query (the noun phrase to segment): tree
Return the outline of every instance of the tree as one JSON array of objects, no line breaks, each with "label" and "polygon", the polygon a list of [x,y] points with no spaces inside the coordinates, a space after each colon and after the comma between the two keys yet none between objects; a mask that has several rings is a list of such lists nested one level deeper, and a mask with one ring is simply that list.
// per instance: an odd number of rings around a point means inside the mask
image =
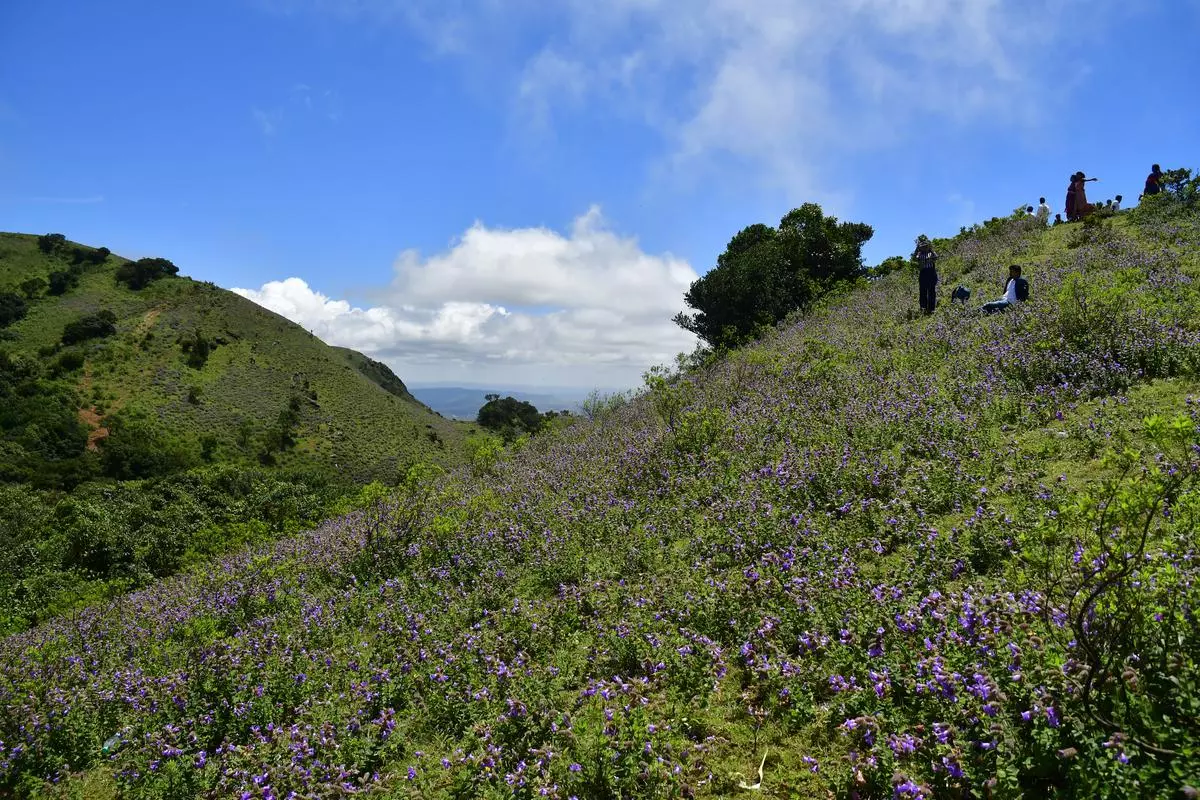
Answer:
[{"label": "tree", "polygon": [[543,417],[533,405],[525,401],[519,401],[510,396],[502,399],[496,394],[485,395],[486,402],[477,414],[477,423],[482,427],[501,434],[507,441],[523,433],[535,433],[540,430],[544,421]]},{"label": "tree", "polygon": [[168,260],[161,258],[144,258],[136,261],[123,264],[117,269],[115,277],[118,282],[124,283],[132,290],[139,290],[153,282],[164,277],[173,276],[178,273],[178,267]]},{"label": "tree", "polygon": [[868,270],[868,276],[874,278],[882,277],[888,274],[902,270],[908,267],[910,259],[900,256],[890,256],[874,267]]},{"label": "tree", "polygon": [[66,239],[64,235],[59,233],[50,233],[38,237],[37,242],[38,247],[41,252],[47,255],[52,255],[65,245]]},{"label": "tree", "polygon": [[73,264],[82,266],[86,265],[91,266],[103,264],[111,253],[108,248],[104,247],[93,249],[77,246],[73,250],[72,262]]},{"label": "tree", "polygon": [[16,293],[8,292],[0,292],[0,328],[3,328],[23,318],[27,311],[27,305],[24,298]]},{"label": "tree", "polygon": [[760,223],[747,227],[734,236],[714,268],[691,285],[684,300],[696,313],[676,315],[675,323],[694,333],[711,346],[736,346],[752,338],[763,327],[774,325],[795,310],[803,309],[828,291],[863,274],[861,246],[873,236],[873,228],[863,223],[840,222],[834,217],[824,215],[818,204],[807,203],[784,216],[776,229]]}]

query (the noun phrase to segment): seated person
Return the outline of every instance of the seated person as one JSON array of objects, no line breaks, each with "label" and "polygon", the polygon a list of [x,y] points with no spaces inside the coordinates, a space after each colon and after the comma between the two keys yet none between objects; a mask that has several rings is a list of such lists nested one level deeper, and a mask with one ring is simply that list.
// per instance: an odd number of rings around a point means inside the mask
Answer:
[{"label": "seated person", "polygon": [[1009,275],[1005,285],[1005,294],[1001,299],[984,304],[981,310],[987,314],[1005,311],[1009,306],[1028,300],[1028,282],[1020,276],[1022,271],[1019,265],[1014,264],[1009,267]]},{"label": "seated person", "polygon": [[1056,213],[1054,218],[1053,225],[1059,225],[1064,223],[1061,213]]}]

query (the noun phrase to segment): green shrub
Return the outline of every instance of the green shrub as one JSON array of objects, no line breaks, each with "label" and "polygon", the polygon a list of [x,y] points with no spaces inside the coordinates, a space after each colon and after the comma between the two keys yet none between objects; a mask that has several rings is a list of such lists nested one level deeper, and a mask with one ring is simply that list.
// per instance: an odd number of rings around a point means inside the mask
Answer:
[{"label": "green shrub", "polygon": [[61,339],[62,344],[68,345],[92,339],[108,337],[116,333],[116,317],[114,313],[106,309],[95,313],[87,315],[67,324],[64,329]]},{"label": "green shrub", "polygon": [[25,300],[22,296],[12,292],[0,292],[0,328],[6,327],[23,318],[27,312],[27,305]]},{"label": "green shrub", "polygon": [[178,267],[168,260],[161,258],[143,258],[136,261],[123,264],[116,271],[115,278],[118,283],[123,283],[131,290],[139,290],[162,278],[177,275]]}]

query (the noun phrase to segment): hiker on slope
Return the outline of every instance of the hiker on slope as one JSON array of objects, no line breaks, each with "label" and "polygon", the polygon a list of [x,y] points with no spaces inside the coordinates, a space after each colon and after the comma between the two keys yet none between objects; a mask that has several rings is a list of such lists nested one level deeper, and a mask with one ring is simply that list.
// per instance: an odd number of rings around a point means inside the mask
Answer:
[{"label": "hiker on slope", "polygon": [[926,314],[932,314],[936,306],[936,287],[939,279],[936,270],[937,253],[933,250],[932,244],[926,236],[922,234],[917,240],[913,258],[917,263],[919,271],[919,301],[921,310]]}]

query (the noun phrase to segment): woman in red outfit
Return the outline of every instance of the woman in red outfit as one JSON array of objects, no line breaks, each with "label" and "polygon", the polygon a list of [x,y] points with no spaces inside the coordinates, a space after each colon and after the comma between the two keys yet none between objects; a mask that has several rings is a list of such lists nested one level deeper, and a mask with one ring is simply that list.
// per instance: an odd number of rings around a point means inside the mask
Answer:
[{"label": "woman in red outfit", "polygon": [[1099,180],[1096,178],[1086,178],[1084,173],[1081,171],[1076,174],[1075,188],[1075,209],[1077,218],[1082,218],[1092,211],[1093,207],[1088,203],[1086,195],[1086,182]]}]

